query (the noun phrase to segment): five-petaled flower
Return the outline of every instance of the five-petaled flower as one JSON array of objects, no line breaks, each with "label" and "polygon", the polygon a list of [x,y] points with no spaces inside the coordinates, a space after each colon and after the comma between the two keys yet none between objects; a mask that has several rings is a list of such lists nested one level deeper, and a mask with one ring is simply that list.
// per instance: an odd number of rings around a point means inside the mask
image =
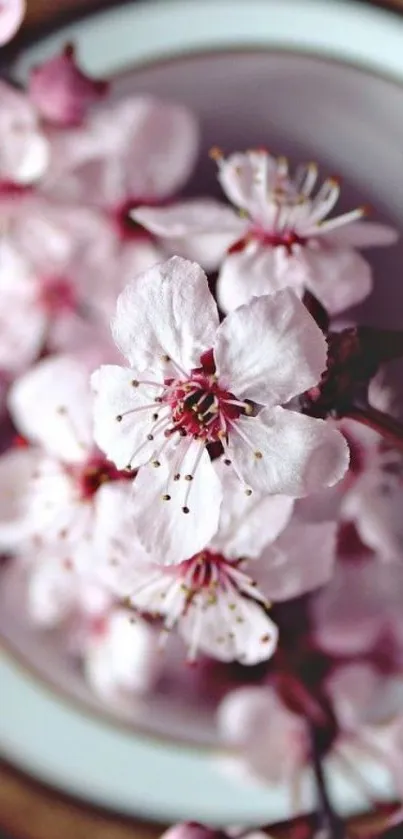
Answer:
[{"label": "five-petaled flower", "polygon": [[167,564],[185,559],[203,549],[217,530],[222,489],[209,455],[210,446],[218,444],[225,463],[235,471],[248,497],[255,491],[299,497],[338,482],[348,467],[348,448],[341,434],[329,424],[281,406],[317,382],[326,364],[326,342],[315,321],[290,289],[258,298],[229,315],[221,325],[204,273],[198,265],[176,257],[142,274],[119,295],[113,329],[114,339],[131,367],[103,366],[92,375],[95,398],[95,441],[118,469],[139,470],[135,483],[136,506],[144,509],[137,522],[141,540],[154,556],[163,553]]},{"label": "five-petaled flower", "polygon": [[313,163],[300,167],[294,178],[290,177],[286,158],[275,158],[263,150],[253,150],[245,153],[236,153],[225,159],[217,151],[220,183],[226,195],[239,211],[216,202],[215,206],[192,202],[191,213],[186,204],[163,208],[138,208],[132,216],[155,234],[193,243],[199,238],[202,264],[209,261],[210,251],[215,251],[218,238],[230,246],[221,266],[217,288],[218,300],[224,312],[229,312],[253,298],[290,286],[300,295],[308,288],[333,315],[361,301],[369,294],[372,286],[371,267],[355,249],[393,244],[398,235],[387,226],[360,221],[367,211],[362,207],[334,218],[327,218],[339,198],[340,188],[337,179],[328,178],[317,191],[318,167]]}]

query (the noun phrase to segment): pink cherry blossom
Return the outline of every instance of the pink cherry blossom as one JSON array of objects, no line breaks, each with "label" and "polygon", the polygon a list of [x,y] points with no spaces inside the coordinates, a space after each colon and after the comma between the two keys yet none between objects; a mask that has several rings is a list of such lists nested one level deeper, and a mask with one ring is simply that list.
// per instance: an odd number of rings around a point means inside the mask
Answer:
[{"label": "pink cherry blossom", "polygon": [[391,667],[394,661],[401,667],[401,647],[403,636],[403,625],[401,615],[401,603],[403,587],[403,572],[401,564],[382,564],[375,555],[370,555],[354,533],[354,529],[350,526],[349,530],[350,536],[343,535],[344,557],[349,543],[351,552],[349,559],[337,563],[330,583],[315,596],[311,607],[315,638],[319,646],[330,654],[348,656],[360,655],[379,650],[382,657],[384,651]]},{"label": "pink cherry blossom", "polygon": [[[53,585],[43,565],[49,558],[53,566],[78,575],[100,588],[104,585],[96,576],[97,563],[103,566],[118,556],[127,535],[131,548],[124,547],[125,553],[136,552],[137,539],[132,527],[129,499],[131,492],[131,482],[97,451],[92,441],[91,397],[88,384],[88,372],[84,365],[67,357],[45,359],[12,386],[9,396],[9,409],[17,429],[31,445],[21,449],[11,449],[0,458],[0,549],[32,557],[43,579]],[[67,583],[60,583],[60,572],[55,570],[57,586],[67,593]]]},{"label": "pink cherry blossom", "polygon": [[194,117],[186,108],[146,97],[129,97],[116,101],[109,101],[90,112],[80,127],[50,132],[52,154],[47,175],[42,184],[43,190],[53,198],[100,207],[117,214],[140,202],[153,204],[164,201],[181,188],[188,178],[193,168],[198,147],[198,129]]},{"label": "pink cherry blossom", "polygon": [[144,621],[136,617],[128,610],[115,606],[99,620],[93,622],[84,641],[82,651],[84,671],[89,683],[96,694],[110,702],[133,698],[133,694],[145,694],[154,687],[161,668],[161,656],[158,647],[158,636],[155,630]]},{"label": "pink cherry blossom", "polygon": [[1,0],[0,7],[0,46],[1,46],[9,42],[14,36],[20,27],[26,12],[26,4],[25,0]]},{"label": "pink cherry blossom", "polygon": [[230,760],[233,765],[235,760],[240,770],[245,774],[272,784],[288,783],[297,776],[309,761],[310,752],[309,733],[306,722],[303,718],[292,712],[284,705],[274,689],[269,686],[239,688],[229,693],[220,704],[217,716],[218,732],[224,742],[237,750],[238,754]]},{"label": "pink cherry blossom", "polygon": [[76,63],[74,45],[68,44],[60,54],[48,60],[31,70],[28,86],[28,94],[38,113],[43,119],[54,125],[69,127],[81,124],[91,106],[104,96],[108,90],[108,83],[104,81],[94,80],[84,74]]},{"label": "pink cherry blossom", "polygon": [[326,423],[280,407],[319,379],[326,362],[326,342],[317,325],[296,296],[288,290],[259,298],[228,316],[221,325],[203,270],[197,265],[176,257],[142,275],[119,296],[113,330],[115,341],[131,367],[102,366],[94,375],[96,442],[119,469],[138,469],[135,492],[140,537],[153,555],[164,554],[166,562],[183,560],[203,549],[217,529],[222,490],[218,477],[211,463],[207,446],[220,443],[226,460],[234,468],[248,496],[255,491],[300,497],[339,480],[348,466],[348,447],[339,432]]},{"label": "pink cherry blossom", "polygon": [[54,205],[34,195],[4,197],[1,203],[5,227],[0,265],[0,370],[13,375],[24,369],[37,358],[44,347],[88,354],[98,349],[98,360],[114,360],[115,354],[110,337],[109,322],[115,306],[117,295],[125,281],[156,261],[159,255],[151,244],[121,243],[101,214],[88,208]]},{"label": "pink cherry blossom", "polygon": [[333,315],[359,302],[369,294],[372,286],[370,265],[353,248],[388,245],[396,241],[397,233],[383,225],[361,222],[366,210],[360,208],[331,219],[327,218],[339,198],[340,188],[337,180],[330,178],[317,190],[318,169],[315,163],[300,167],[293,179],[290,175],[287,161],[283,158],[276,159],[264,150],[253,150],[245,153],[236,153],[225,159],[218,153],[219,180],[226,195],[236,209],[216,203],[214,208],[193,202],[190,213],[186,204],[168,208],[141,208],[133,214],[136,219],[154,233],[169,238],[176,237],[189,242],[190,250],[199,237],[200,251],[204,248],[208,262],[211,247],[220,240],[231,247],[221,267],[217,289],[220,306],[228,313],[252,298],[290,286],[301,296],[305,288],[309,289]]},{"label": "pink cherry blossom", "polygon": [[136,610],[163,617],[166,632],[176,627],[188,645],[190,659],[200,650],[222,661],[238,660],[245,664],[253,664],[271,657],[277,643],[277,630],[267,614],[268,601],[289,599],[324,584],[333,572],[336,542],[336,524],[327,522],[318,524],[292,517],[293,500],[284,496],[267,496],[255,493],[250,498],[244,495],[234,474],[220,461],[213,465],[220,477],[224,491],[218,530],[209,546],[189,559],[168,567],[162,567],[139,551],[132,557],[121,556],[103,575],[115,595],[126,598]]},{"label": "pink cherry blossom", "polygon": [[26,95],[5,82],[0,81],[0,129],[2,140],[0,152],[0,182],[11,182],[22,185],[32,184],[43,176],[47,168],[50,157],[50,148],[48,140],[41,128],[36,110],[29,101]]},{"label": "pink cherry blossom", "polygon": [[230,827],[226,829],[219,829],[195,822],[183,822],[172,826],[162,834],[161,839],[271,839],[270,835],[265,831],[264,832],[257,829],[252,829],[248,830]]}]

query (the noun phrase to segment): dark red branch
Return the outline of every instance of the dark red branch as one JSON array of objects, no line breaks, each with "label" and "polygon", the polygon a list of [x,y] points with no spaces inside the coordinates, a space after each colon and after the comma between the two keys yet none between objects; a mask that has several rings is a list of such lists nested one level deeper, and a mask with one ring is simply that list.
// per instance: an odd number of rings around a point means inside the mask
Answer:
[{"label": "dark red branch", "polygon": [[358,407],[354,406],[346,411],[343,416],[361,423],[378,432],[385,440],[398,449],[403,451],[403,423],[367,404],[365,407]]}]

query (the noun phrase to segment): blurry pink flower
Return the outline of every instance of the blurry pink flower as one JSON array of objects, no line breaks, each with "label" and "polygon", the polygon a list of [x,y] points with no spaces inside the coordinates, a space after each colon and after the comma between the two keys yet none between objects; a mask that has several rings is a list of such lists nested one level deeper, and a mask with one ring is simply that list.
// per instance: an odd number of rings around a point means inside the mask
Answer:
[{"label": "blurry pink flower", "polygon": [[0,5],[0,46],[1,46],[9,42],[15,35],[22,23],[26,10],[26,4],[25,0],[1,0]]},{"label": "blurry pink flower", "polygon": [[158,256],[151,244],[120,243],[102,215],[93,210],[79,207],[53,205],[33,195],[3,198],[1,205],[5,228],[3,236],[0,266],[0,370],[13,374],[23,370],[38,357],[43,348],[85,353],[94,352],[98,360],[114,360],[115,352],[110,337],[109,322],[115,307],[117,295],[127,280],[155,262]]},{"label": "blurry pink flower", "polygon": [[0,182],[11,182],[22,185],[27,185],[40,179],[44,174],[48,166],[50,155],[50,148],[48,140],[41,129],[36,111],[24,93],[14,88],[4,81],[0,81],[0,131],[2,140],[0,150]]},{"label": "blurry pink flower", "polygon": [[132,698],[134,694],[145,694],[153,688],[161,669],[161,657],[158,645],[158,633],[140,617],[134,617],[132,612],[118,607],[114,607],[90,627],[81,651],[86,678],[94,691],[102,698],[112,702]]},{"label": "blurry pink flower", "polygon": [[64,131],[60,130],[49,131],[52,153],[48,172],[42,186],[51,197],[99,207],[117,214],[140,202],[153,204],[164,201],[182,187],[192,171],[198,147],[198,129],[194,117],[186,108],[161,102],[148,97],[132,97],[108,103],[91,111],[81,126]]},{"label": "blurry pink flower", "polygon": [[401,564],[381,564],[376,556],[371,556],[354,534],[354,528],[350,525],[348,538],[346,526],[344,530],[342,556],[346,556],[348,542],[351,552],[350,558],[337,563],[331,582],[314,598],[311,608],[315,638],[320,647],[328,653],[336,655],[361,655],[376,650],[378,646],[381,656],[384,646],[389,661],[389,653],[402,659],[398,651],[403,639],[403,624],[401,612],[401,605],[403,593],[403,569]]},{"label": "blurry pink flower", "polygon": [[276,159],[263,150],[253,150],[245,153],[234,153],[226,160],[218,154],[219,180],[226,195],[238,210],[216,203],[215,208],[193,202],[190,214],[186,205],[169,208],[141,208],[134,213],[134,218],[160,237],[189,239],[192,244],[199,238],[208,255],[211,236],[216,242],[219,235],[231,245],[220,272],[217,291],[220,305],[225,312],[231,311],[251,299],[290,286],[301,296],[306,287],[318,298],[330,313],[335,314],[364,299],[370,292],[372,283],[370,266],[353,248],[388,245],[396,241],[397,235],[393,230],[381,225],[360,222],[365,212],[363,207],[332,219],[327,218],[338,200],[340,189],[337,180],[329,179],[315,192],[319,172],[315,164],[300,167],[294,179],[290,179],[287,161],[283,158]]},{"label": "blurry pink flower", "polygon": [[230,827],[226,829],[219,829],[195,822],[183,822],[172,826],[161,835],[160,839],[239,839],[266,839],[270,839],[270,835],[266,831],[260,831],[256,829],[245,830],[245,829]]},{"label": "blurry pink flower", "polygon": [[95,398],[95,438],[98,445],[119,468],[140,469],[134,486],[140,538],[153,555],[165,555],[165,562],[178,562],[202,550],[217,530],[222,489],[206,448],[211,443],[221,443],[225,458],[234,469],[249,496],[253,490],[269,494],[306,495],[320,487],[337,483],[348,467],[348,450],[342,435],[328,423],[279,407],[317,381],[326,363],[326,341],[314,321],[295,295],[287,290],[255,300],[228,316],[222,325],[204,274],[199,266],[176,257],[142,275],[119,296],[113,330],[116,343],[131,367],[101,367],[93,376]]},{"label": "blurry pink flower", "polygon": [[66,127],[80,125],[83,121],[92,105],[108,93],[108,82],[92,79],[84,74],[76,63],[74,46],[68,44],[60,54],[48,60],[31,70],[28,86],[28,96],[42,118],[51,124]]},{"label": "blurry pink flower", "polygon": [[403,699],[403,680],[401,675],[394,677],[387,676],[368,662],[358,661],[339,666],[334,669],[326,683],[326,693],[330,696],[339,726],[345,732],[353,733],[362,726],[381,724],[387,722],[401,711]]},{"label": "blurry pink flower", "polygon": [[364,545],[373,550],[381,561],[403,561],[403,458],[400,452],[393,450],[379,450],[370,463],[344,497],[341,507],[341,515],[344,520],[353,522]]},{"label": "blurry pink flower", "polygon": [[137,540],[132,529],[129,499],[131,492],[131,483],[94,448],[92,439],[91,398],[88,383],[88,372],[86,367],[67,357],[55,357],[41,362],[12,386],[9,396],[9,409],[17,429],[31,445],[18,449],[10,449],[0,459],[0,549],[30,556],[39,567],[47,558],[61,569],[92,579],[99,589],[103,581],[97,581],[97,563],[102,567],[118,556],[126,537],[131,548],[124,547],[125,552],[136,551]]},{"label": "blurry pink flower", "polygon": [[287,709],[274,689],[268,686],[240,688],[228,694],[219,706],[217,718],[219,736],[225,744],[236,748],[238,755],[229,760],[245,774],[272,784],[288,783],[299,774],[309,761],[310,751],[309,732],[305,719]]}]

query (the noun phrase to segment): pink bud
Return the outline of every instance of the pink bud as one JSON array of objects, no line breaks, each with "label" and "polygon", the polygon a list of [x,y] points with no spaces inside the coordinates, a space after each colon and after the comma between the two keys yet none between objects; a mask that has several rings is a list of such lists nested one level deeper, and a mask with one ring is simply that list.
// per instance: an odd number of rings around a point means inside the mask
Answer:
[{"label": "pink bud", "polygon": [[61,54],[45,62],[31,71],[28,89],[29,96],[42,118],[55,125],[66,127],[79,125],[84,119],[89,108],[99,99],[106,95],[108,88],[108,82],[99,80],[94,80],[88,77],[80,70],[75,61],[75,51],[73,45],[67,45]]},{"label": "pink bud", "polygon": [[223,832],[197,822],[183,822],[172,826],[162,835],[161,839],[222,839],[227,835]]}]

